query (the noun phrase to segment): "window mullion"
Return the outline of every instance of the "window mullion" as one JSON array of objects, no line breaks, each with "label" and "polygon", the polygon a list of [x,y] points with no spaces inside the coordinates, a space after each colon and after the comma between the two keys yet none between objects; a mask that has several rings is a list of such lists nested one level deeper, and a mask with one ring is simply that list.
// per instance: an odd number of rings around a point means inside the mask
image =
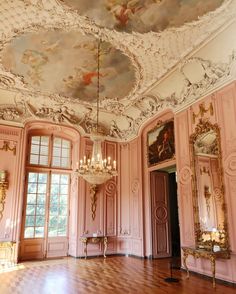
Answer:
[{"label": "window mullion", "polygon": [[47,189],[46,200],[45,209],[46,207],[45,216],[45,249],[44,253],[46,258],[47,253],[48,249],[47,251],[48,241],[48,235],[49,219],[49,213],[50,199],[50,195],[51,179],[51,173],[53,172],[49,171],[48,174],[48,182]]}]

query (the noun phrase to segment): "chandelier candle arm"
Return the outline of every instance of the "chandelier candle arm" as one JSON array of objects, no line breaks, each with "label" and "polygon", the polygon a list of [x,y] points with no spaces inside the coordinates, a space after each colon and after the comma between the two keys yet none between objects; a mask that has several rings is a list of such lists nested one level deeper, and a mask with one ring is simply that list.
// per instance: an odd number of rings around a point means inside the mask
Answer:
[{"label": "chandelier candle arm", "polygon": [[90,137],[93,142],[93,146],[91,158],[86,158],[85,154],[82,159],[78,160],[80,161],[76,163],[76,171],[80,177],[81,177],[90,184],[91,200],[91,206],[92,220],[94,220],[96,215],[96,206],[98,186],[99,185],[103,184],[113,177],[118,175],[116,162],[114,159],[113,164],[110,156],[106,159],[102,159],[102,143],[106,138],[99,133],[99,102],[100,80],[100,39],[98,42],[97,65],[97,99],[96,103],[97,111],[96,110],[97,118],[95,132],[96,133],[92,133]]}]

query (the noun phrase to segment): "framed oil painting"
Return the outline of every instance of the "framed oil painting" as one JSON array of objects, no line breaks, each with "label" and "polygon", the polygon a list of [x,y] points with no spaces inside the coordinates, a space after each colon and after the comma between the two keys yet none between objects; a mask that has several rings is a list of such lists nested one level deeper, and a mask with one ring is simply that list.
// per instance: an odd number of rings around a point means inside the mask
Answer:
[{"label": "framed oil painting", "polygon": [[175,156],[175,151],[174,130],[174,122],[175,121],[171,120],[160,124],[155,127],[155,128],[148,132],[147,136],[148,162],[148,166],[150,166],[155,165],[167,160],[173,159]]}]

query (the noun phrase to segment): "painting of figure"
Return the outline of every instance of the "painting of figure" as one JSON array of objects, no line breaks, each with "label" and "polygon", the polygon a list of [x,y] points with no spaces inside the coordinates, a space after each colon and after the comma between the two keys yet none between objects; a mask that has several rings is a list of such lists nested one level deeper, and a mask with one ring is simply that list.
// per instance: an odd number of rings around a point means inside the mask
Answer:
[{"label": "painting of figure", "polygon": [[86,36],[74,31],[70,32],[56,31],[49,31],[36,34],[25,34],[16,39],[8,46],[3,55],[3,63],[5,68],[15,74],[23,76],[26,83],[36,90],[52,94],[56,93],[68,97],[85,102],[92,103],[96,101],[97,89],[97,80],[99,75],[100,84],[99,91],[100,99],[104,100],[108,97],[112,99],[120,100],[127,96],[132,90],[135,85],[136,75],[132,63],[128,57],[109,43],[100,41],[100,50],[99,54],[100,66],[99,74],[98,73],[98,40],[90,35]]},{"label": "painting of figure", "polygon": [[115,29],[121,31],[130,32],[134,31],[142,33],[150,32],[151,31],[158,32],[171,27],[178,27],[184,24],[184,23],[193,21],[210,11],[214,10],[222,4],[224,0],[145,0],[70,0],[59,0],[64,4],[78,10],[80,14],[87,16],[100,26],[106,27],[110,29]]},{"label": "painting of figure", "polygon": [[148,166],[151,166],[162,162],[168,160],[173,159],[175,155],[174,129],[174,124],[173,120],[166,122],[163,124],[159,125],[152,130],[148,132],[147,137],[148,159]]}]

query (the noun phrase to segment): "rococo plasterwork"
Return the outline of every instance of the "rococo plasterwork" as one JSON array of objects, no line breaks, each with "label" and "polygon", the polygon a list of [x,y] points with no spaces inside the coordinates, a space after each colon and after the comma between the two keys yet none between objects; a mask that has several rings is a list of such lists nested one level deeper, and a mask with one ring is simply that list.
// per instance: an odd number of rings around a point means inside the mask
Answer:
[{"label": "rococo plasterwork", "polygon": [[[31,119],[41,119],[66,124],[70,124],[80,129],[82,133],[90,133],[96,121],[96,76],[95,47],[97,37],[103,41],[101,70],[100,109],[100,129],[106,135],[121,141],[135,137],[143,123],[167,107],[175,111],[221,84],[230,76],[235,63],[235,54],[233,50],[227,62],[218,62],[198,57],[186,57],[220,28],[235,19],[236,11],[236,2],[231,0],[221,1],[193,1],[187,5],[183,0],[176,0],[173,4],[178,12],[174,21],[172,13],[168,14],[168,21],[160,20],[159,27],[152,28],[145,26],[139,21],[152,5],[158,5],[160,11],[171,1],[141,1],[89,1],[90,9],[84,1],[60,0],[17,0],[0,4],[0,14],[3,21],[0,25],[0,81],[0,88],[11,94],[11,99],[0,98],[0,120],[23,123]],[[178,73],[181,89],[174,91],[169,95],[162,95],[154,90],[166,74],[174,69]],[[104,15],[103,25],[93,18],[92,3],[95,10],[101,8],[100,17],[105,10],[111,17],[113,22],[106,24]],[[117,23],[116,13],[122,8],[127,8],[127,25],[121,28]],[[198,19],[193,14],[191,19],[187,17],[191,9],[196,9],[197,6],[199,15],[212,11]],[[187,69],[189,65],[199,70],[198,78],[192,77]],[[178,20],[182,12],[187,18],[181,17],[182,22],[193,21],[183,25]],[[83,4],[76,12],[74,4],[79,2]],[[110,10],[105,6],[109,2]],[[137,32],[131,32],[135,26]],[[132,11],[133,7],[140,8]],[[137,20],[141,26],[136,25]]]}]

